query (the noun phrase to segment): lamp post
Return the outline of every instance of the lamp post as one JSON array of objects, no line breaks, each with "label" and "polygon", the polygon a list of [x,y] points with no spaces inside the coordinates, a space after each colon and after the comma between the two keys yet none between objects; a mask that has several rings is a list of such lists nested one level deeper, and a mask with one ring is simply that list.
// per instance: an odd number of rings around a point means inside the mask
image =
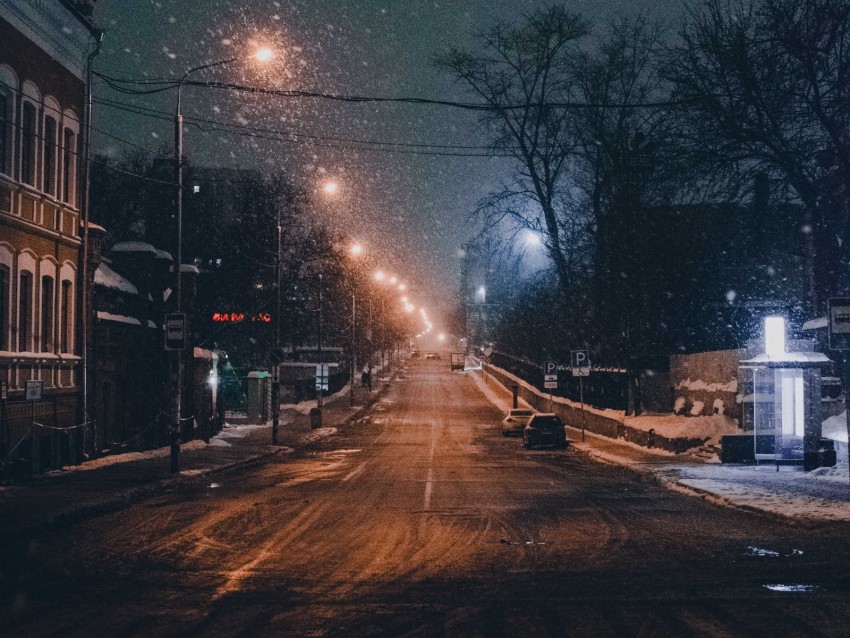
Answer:
[{"label": "lamp post", "polygon": [[[215,62],[196,66],[189,69],[182,76],[177,86],[177,93],[175,117],[175,176],[176,198],[176,223],[177,227],[175,272],[176,312],[182,315],[182,279],[181,275],[182,255],[182,240],[183,146],[182,88],[189,76],[195,72],[232,63],[240,58],[234,57]],[[182,391],[185,348],[175,350],[177,377],[174,416],[170,434],[170,470],[173,474],[179,471],[180,439],[182,420]],[[253,57],[260,61],[267,61],[273,55],[269,49],[260,49]],[[186,333],[185,318],[183,324],[184,336]]]}]

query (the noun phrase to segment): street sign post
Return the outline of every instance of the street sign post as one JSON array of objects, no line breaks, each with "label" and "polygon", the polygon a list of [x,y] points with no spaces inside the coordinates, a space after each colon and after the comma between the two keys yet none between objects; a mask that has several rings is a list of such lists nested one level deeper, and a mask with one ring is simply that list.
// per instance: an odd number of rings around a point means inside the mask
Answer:
[{"label": "street sign post", "polygon": [[317,363],[316,366],[316,391],[328,391],[329,387],[329,368],[328,364]]},{"label": "street sign post", "polygon": [[590,373],[590,363],[588,350],[583,349],[571,350],[571,367],[573,376],[579,377],[579,384],[580,404],[582,424],[582,441],[585,441],[585,418],[583,394],[583,381],[584,377],[589,377]]},{"label": "street sign post", "polygon": [[172,351],[183,350],[187,347],[186,330],[186,317],[185,313],[168,313],[165,317],[165,349]]},{"label": "street sign post", "polygon": [[850,350],[850,298],[842,298],[836,297],[828,299],[828,326],[829,346],[831,350]]}]

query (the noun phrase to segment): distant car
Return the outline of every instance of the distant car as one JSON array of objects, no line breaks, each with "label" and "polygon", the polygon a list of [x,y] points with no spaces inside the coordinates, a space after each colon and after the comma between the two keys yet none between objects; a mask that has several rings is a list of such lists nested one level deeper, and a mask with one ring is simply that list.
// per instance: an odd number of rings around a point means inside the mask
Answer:
[{"label": "distant car", "polygon": [[513,435],[522,436],[526,424],[535,413],[532,409],[515,408],[508,411],[502,422],[503,429],[502,432],[503,436],[509,436]]},{"label": "distant car", "polygon": [[529,449],[534,446],[551,446],[557,449],[562,449],[568,446],[565,427],[562,421],[556,414],[546,413],[540,413],[531,417],[522,432],[524,448]]},{"label": "distant car", "polygon": [[420,352],[418,351],[412,351],[411,353],[411,357],[414,358],[419,358],[420,356]]},{"label": "distant car", "polygon": [[425,356],[426,361],[427,360],[440,360],[441,358],[440,354],[435,352],[427,352]]}]

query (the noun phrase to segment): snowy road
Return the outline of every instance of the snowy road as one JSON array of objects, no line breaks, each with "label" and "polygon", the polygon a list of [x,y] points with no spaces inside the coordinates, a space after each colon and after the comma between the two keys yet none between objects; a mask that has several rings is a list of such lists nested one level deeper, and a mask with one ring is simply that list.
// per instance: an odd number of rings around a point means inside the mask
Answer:
[{"label": "snowy road", "polygon": [[715,506],[665,489],[647,477],[613,465],[596,463],[578,451],[523,450],[518,440],[501,437],[500,414],[467,375],[450,372],[445,361],[415,361],[373,412],[371,423],[352,426],[316,443],[308,453],[221,475],[74,526],[68,526],[20,544],[1,548],[3,635],[238,636],[244,635],[385,636],[685,635],[728,636],[777,635],[846,635],[850,587],[850,525],[838,521],[809,527]]}]

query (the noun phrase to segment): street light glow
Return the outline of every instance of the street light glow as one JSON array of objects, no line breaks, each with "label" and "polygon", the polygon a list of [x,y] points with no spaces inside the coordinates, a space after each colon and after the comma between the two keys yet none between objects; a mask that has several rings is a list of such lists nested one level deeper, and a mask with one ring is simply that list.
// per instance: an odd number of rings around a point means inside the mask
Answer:
[{"label": "street light glow", "polygon": [[381,271],[380,270],[375,272],[374,276],[375,280],[379,281],[383,281],[385,277],[385,274]]},{"label": "street light glow", "polygon": [[403,283],[399,284],[399,289],[402,293],[403,292],[406,290],[407,286]]},{"label": "street light glow", "polygon": [[255,59],[260,62],[265,62],[271,59],[274,55],[273,50],[267,47],[263,47],[256,51],[254,55]]},{"label": "street light glow", "polygon": [[352,255],[356,256],[360,255],[363,251],[363,249],[362,245],[358,243],[355,243],[351,246],[350,251]]},{"label": "street light glow", "polygon": [[324,184],[323,189],[326,194],[331,195],[337,191],[338,187],[337,183],[333,181],[329,181]]},{"label": "street light glow", "polygon": [[389,282],[390,284],[395,285],[398,281],[397,277],[396,276],[392,276],[391,278],[390,276]]}]

